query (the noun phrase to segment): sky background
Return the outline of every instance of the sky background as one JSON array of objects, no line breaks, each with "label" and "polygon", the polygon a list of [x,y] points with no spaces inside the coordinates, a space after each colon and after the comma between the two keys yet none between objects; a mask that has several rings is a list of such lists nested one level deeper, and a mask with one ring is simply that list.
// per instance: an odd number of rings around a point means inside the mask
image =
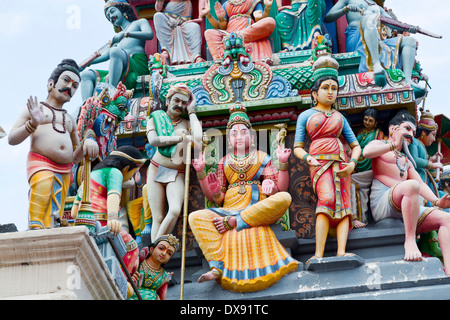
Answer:
[{"label": "sky background", "polygon": [[[104,0],[18,0],[4,2],[0,8],[0,39],[2,46],[0,53],[0,97],[4,99],[1,109],[0,125],[8,134],[21,111],[26,107],[26,102],[30,95],[37,96],[40,102],[47,97],[47,83],[50,73],[63,59],[68,58],[81,62],[113,37],[115,33],[111,25],[106,19],[103,12]],[[450,73],[450,1],[430,0],[425,2],[417,0],[387,0],[385,5],[393,10],[400,21],[419,26],[429,31],[443,35],[443,39],[439,40],[421,35],[414,35],[419,42],[418,58],[425,73],[429,76],[431,89],[426,100],[426,106],[434,115],[444,114],[449,118],[450,94],[449,85]],[[29,139],[16,146],[9,146],[7,137],[0,140],[0,224],[14,223],[20,231],[26,231],[28,222],[28,185],[26,175],[26,159],[29,148]],[[79,90],[71,101],[65,107],[71,115],[81,104],[81,94]],[[96,68],[107,69],[107,64],[98,64]]]}]

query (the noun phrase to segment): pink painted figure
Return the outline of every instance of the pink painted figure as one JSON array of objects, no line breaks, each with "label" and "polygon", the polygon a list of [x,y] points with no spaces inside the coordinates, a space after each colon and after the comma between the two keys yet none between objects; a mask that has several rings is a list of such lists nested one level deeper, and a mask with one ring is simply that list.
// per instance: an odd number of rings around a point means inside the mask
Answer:
[{"label": "pink painted figure", "polygon": [[[401,150],[406,148],[412,141],[416,128],[415,118],[406,112],[400,112],[389,122],[389,140],[374,140],[365,147],[363,153],[365,158],[372,159],[373,181],[370,198],[372,214],[376,222],[386,218],[394,218],[403,219],[405,228],[405,240],[404,244],[405,252],[404,261],[419,261],[423,259],[416,243],[416,234],[425,233],[434,230],[438,230],[439,244],[442,250],[445,274],[450,276],[450,215],[440,209],[450,207],[450,196],[446,195],[441,198],[436,197],[432,190],[424,183],[414,168],[413,164]],[[422,206],[423,198],[431,202],[433,206],[429,207]]]},{"label": "pink painted figure", "polygon": [[223,59],[224,46],[222,39],[228,34],[232,32],[243,35],[247,50],[251,51],[250,54],[253,60],[270,60],[272,53],[271,45],[268,39],[274,30],[276,23],[269,15],[273,0],[264,0],[264,10],[261,0],[228,0],[221,7],[220,2],[216,2],[214,8],[219,20],[218,21],[210,14],[210,0],[205,0],[200,2],[200,17],[205,16],[215,29],[209,29],[205,31],[205,38],[212,56],[215,61]]}]

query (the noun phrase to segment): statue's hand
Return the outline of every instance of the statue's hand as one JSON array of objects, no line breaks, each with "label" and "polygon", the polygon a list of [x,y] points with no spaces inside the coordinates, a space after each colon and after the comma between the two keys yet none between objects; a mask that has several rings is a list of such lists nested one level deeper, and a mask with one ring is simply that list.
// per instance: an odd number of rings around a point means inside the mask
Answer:
[{"label": "statue's hand", "polygon": [[110,230],[110,231],[114,236],[118,235],[121,229],[122,224],[119,220],[115,219],[114,219],[107,221],[107,225]]},{"label": "statue's hand", "polygon": [[440,198],[436,204],[438,207],[443,208],[450,208],[450,195],[448,194],[447,194]]},{"label": "statue's hand", "polygon": [[336,175],[340,178],[344,178],[349,177],[354,170],[356,166],[356,165],[353,161],[349,163],[343,163],[344,167],[345,165],[344,169],[338,170],[336,173]]},{"label": "statue's hand", "polygon": [[217,16],[219,20],[220,21],[221,21],[225,20],[225,16],[226,14],[224,10],[219,1],[218,0],[215,4],[214,8]]},{"label": "statue's hand", "polygon": [[201,8],[199,8],[199,17],[202,18],[208,14],[209,12],[210,14],[210,2],[209,0],[205,0],[204,6]]},{"label": "statue's hand", "polygon": [[349,10],[347,11],[354,12],[360,12],[361,10],[362,9],[358,6],[353,4],[350,4],[345,7]]},{"label": "statue's hand", "polygon": [[221,190],[220,182],[217,176],[214,172],[212,172],[206,177],[211,193],[214,195],[220,194]]},{"label": "statue's hand", "polygon": [[416,34],[418,30],[418,27],[417,26],[413,26],[406,31],[413,34]]},{"label": "statue's hand", "polygon": [[282,6],[278,8],[279,13],[280,12],[287,9],[288,10],[292,9],[292,6]]},{"label": "statue's hand", "polygon": [[114,44],[118,43],[124,38],[125,34],[126,33],[122,31],[118,33],[113,37],[112,42],[112,44]]},{"label": "statue's hand", "polygon": [[196,172],[200,172],[204,170],[206,162],[205,159],[205,155],[203,152],[199,152],[199,158],[193,159],[192,165],[196,171]]},{"label": "statue's hand", "polygon": [[316,159],[310,155],[306,158],[307,163],[310,165],[314,166],[318,166],[321,164],[316,160],[318,159]]},{"label": "statue's hand", "polygon": [[87,140],[86,138],[83,144],[83,155],[86,156],[86,155],[91,159],[96,159],[99,153],[99,147],[96,141],[88,138]]},{"label": "statue's hand", "polygon": [[265,7],[271,7],[273,2],[273,0],[264,0],[264,3]]},{"label": "statue's hand", "polygon": [[34,97],[34,100],[30,95],[30,97],[27,102],[27,106],[30,116],[31,120],[31,124],[35,127],[36,127],[41,124],[44,119],[44,114],[43,107],[38,103],[37,98],[38,97]]},{"label": "statue's hand", "polygon": [[280,163],[287,163],[288,161],[288,159],[291,153],[291,149],[287,148],[286,148],[283,146],[279,145],[277,148],[277,156]]},{"label": "statue's hand", "polygon": [[269,196],[273,194],[275,191],[275,185],[274,181],[270,179],[267,179],[262,182],[262,192],[267,195]]}]

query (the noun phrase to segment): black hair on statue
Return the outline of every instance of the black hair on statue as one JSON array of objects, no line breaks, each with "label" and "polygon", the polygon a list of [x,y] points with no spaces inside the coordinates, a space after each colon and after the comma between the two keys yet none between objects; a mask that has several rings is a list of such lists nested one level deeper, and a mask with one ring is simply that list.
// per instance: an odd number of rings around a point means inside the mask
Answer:
[{"label": "black hair on statue", "polygon": [[379,119],[379,114],[377,109],[373,107],[368,107],[363,113],[363,117],[366,116],[370,116],[374,118],[378,123]]},{"label": "black hair on statue", "polygon": [[409,112],[405,110],[401,110],[391,119],[388,125],[388,127],[392,125],[399,125],[404,122],[410,122],[415,125],[417,125],[415,117],[410,114]]},{"label": "black hair on statue", "polygon": [[[122,170],[128,166],[129,166],[129,171],[137,167],[136,163],[124,157],[117,155],[109,155],[93,168],[93,171],[98,170],[104,168],[113,167],[119,170]],[[132,146],[125,145],[127,146],[121,146],[116,150],[126,154],[135,159],[143,159],[141,154],[138,149]]]},{"label": "black hair on statue", "polygon": [[56,84],[61,74],[66,71],[70,71],[78,75],[78,77],[82,77],[80,75],[79,68],[78,64],[72,59],[64,59],[53,71],[49,78],[49,82],[51,79]]}]

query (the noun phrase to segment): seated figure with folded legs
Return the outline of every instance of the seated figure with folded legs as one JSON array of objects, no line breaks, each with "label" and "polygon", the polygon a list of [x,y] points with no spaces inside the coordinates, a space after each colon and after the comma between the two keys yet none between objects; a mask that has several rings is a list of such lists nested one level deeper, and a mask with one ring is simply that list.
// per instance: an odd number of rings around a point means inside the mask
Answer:
[{"label": "seated figure with folded legs", "polygon": [[[389,140],[375,140],[369,143],[364,149],[363,154],[365,158],[372,159],[373,181],[370,198],[370,204],[375,223],[386,218],[394,218],[403,219],[405,230],[405,240],[404,244],[405,252],[404,261],[419,261],[423,258],[416,242],[416,235],[434,230],[438,231],[439,241],[442,251],[446,276],[450,275],[450,215],[441,209],[450,207],[450,196],[448,195],[438,198],[428,186],[422,180],[409,159],[401,150],[406,148],[412,141],[416,128],[416,119],[405,111],[401,111],[389,123]],[[423,198],[431,202],[432,206],[423,206]]]}]

